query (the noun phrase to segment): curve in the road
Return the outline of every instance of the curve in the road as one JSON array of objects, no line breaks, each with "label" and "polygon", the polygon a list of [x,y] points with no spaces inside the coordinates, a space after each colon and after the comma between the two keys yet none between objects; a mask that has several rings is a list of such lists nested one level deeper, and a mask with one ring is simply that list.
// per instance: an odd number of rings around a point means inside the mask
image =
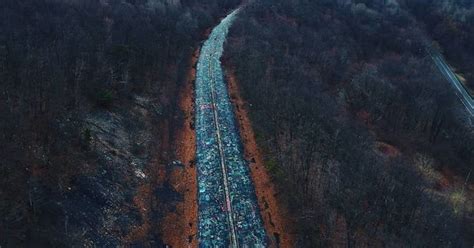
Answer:
[{"label": "curve in the road", "polygon": [[196,89],[196,127],[198,186],[198,238],[200,247],[264,247],[266,243],[266,236],[262,220],[260,215],[247,161],[245,161],[242,150],[242,145],[233,110],[224,80],[220,59],[228,30],[239,10],[236,10],[230,14],[217,26],[213,30],[202,48],[197,68]]},{"label": "curve in the road", "polygon": [[445,61],[442,55],[435,51],[431,50],[430,54],[436,65],[445,78],[447,79],[456,90],[457,94],[471,116],[474,116],[474,101],[472,97],[464,87],[455,74]]}]

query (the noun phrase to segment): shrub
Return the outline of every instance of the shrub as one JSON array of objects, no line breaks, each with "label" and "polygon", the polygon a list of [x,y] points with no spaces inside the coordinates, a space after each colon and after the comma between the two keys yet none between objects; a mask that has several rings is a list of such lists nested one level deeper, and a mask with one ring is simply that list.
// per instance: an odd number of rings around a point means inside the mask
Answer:
[{"label": "shrub", "polygon": [[112,103],[114,99],[114,96],[112,91],[110,90],[101,90],[97,95],[96,104],[97,102],[98,106],[105,107],[109,107]]}]

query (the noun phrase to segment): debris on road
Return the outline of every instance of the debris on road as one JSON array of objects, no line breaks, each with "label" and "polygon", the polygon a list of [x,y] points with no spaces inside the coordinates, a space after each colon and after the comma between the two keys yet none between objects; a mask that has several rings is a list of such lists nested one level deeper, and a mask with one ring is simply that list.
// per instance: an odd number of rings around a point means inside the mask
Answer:
[{"label": "debris on road", "polygon": [[248,162],[244,158],[242,145],[233,110],[227,90],[220,61],[223,50],[223,45],[229,28],[238,11],[236,10],[223,20],[212,32],[209,38],[203,45],[197,68],[196,91],[196,120],[195,124],[197,149],[198,192],[199,216],[198,236],[200,247],[232,247],[236,246],[249,247],[265,247],[267,239],[258,207],[253,184],[251,180]]}]

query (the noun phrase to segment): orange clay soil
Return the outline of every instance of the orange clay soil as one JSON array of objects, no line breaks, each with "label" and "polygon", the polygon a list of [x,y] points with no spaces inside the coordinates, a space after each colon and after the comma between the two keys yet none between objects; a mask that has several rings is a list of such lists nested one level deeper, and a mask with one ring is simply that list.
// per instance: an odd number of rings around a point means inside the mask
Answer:
[{"label": "orange clay soil", "polygon": [[290,247],[294,244],[292,235],[293,231],[291,227],[293,226],[288,215],[286,208],[282,206],[276,197],[276,190],[265,167],[262,154],[257,145],[252,126],[245,107],[245,101],[242,99],[234,73],[227,69],[226,76],[228,84],[229,94],[234,107],[239,126],[241,137],[244,147],[245,157],[250,163],[251,174],[254,184],[260,210],[264,223],[265,228],[268,236],[272,237],[272,243],[269,247],[278,247],[275,241],[279,238],[279,247]]},{"label": "orange clay soil", "polygon": [[124,241],[127,245],[129,245],[134,242],[146,242],[147,236],[149,234],[151,225],[149,221],[150,207],[150,201],[152,193],[151,184],[145,184],[140,186],[136,195],[134,196],[133,201],[134,207],[137,208],[143,221],[143,223],[137,226],[133,226],[128,234],[125,236]]},{"label": "orange clay soil", "polygon": [[196,65],[199,55],[199,49],[197,49],[192,56],[191,67],[187,76],[186,83],[181,91],[179,98],[179,105],[184,115],[184,122],[182,127],[177,133],[175,139],[175,148],[177,159],[183,163],[184,168],[176,168],[170,175],[170,181],[175,190],[183,195],[184,201],[177,204],[175,211],[170,213],[165,216],[161,227],[163,236],[164,243],[172,247],[197,247],[198,245],[196,236],[197,232],[197,178],[196,169],[194,164],[195,156],[195,132],[192,127],[194,122],[194,117],[193,84],[195,79],[196,69]]}]

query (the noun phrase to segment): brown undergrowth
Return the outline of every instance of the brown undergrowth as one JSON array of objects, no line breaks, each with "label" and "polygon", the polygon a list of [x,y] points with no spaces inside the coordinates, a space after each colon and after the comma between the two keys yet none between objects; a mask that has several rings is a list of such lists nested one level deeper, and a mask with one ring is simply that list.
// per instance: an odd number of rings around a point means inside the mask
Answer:
[{"label": "brown undergrowth", "polygon": [[163,239],[165,243],[173,247],[197,247],[197,195],[197,177],[195,165],[195,146],[194,115],[194,84],[196,72],[196,64],[199,57],[199,49],[196,49],[192,57],[191,66],[187,76],[186,83],[180,93],[179,98],[179,106],[183,115],[183,120],[182,127],[176,132],[174,148],[176,154],[176,158],[183,163],[184,167],[172,169],[170,181],[172,186],[178,193],[183,194],[183,201],[177,204],[175,211],[171,212],[164,217],[162,227]]},{"label": "brown undergrowth", "polygon": [[265,167],[262,154],[256,142],[255,135],[247,112],[246,103],[241,96],[235,76],[232,70],[226,70],[226,77],[228,84],[229,95],[234,106],[235,114],[237,118],[239,126],[241,138],[244,146],[245,157],[250,163],[251,176],[253,180],[258,202],[266,231],[271,240],[270,247],[293,247],[294,242],[292,233],[293,233],[291,222],[288,213],[286,209],[277,198],[277,192],[273,184],[270,176]]}]

